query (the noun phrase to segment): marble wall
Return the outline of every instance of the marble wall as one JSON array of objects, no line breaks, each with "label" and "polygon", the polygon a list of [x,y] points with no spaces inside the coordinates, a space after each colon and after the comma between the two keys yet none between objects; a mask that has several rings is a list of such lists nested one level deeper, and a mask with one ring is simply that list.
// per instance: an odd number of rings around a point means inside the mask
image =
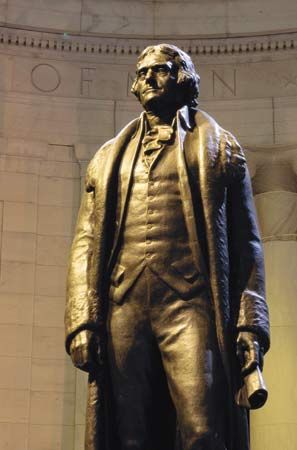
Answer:
[{"label": "marble wall", "polygon": [[295,375],[297,368],[297,352],[295,343],[297,342],[297,308],[296,303],[297,281],[295,274],[297,259],[297,244],[296,240],[297,220],[297,144],[289,146],[277,146],[273,149],[268,147],[258,147],[246,152],[248,157],[253,178],[253,185],[257,210],[264,248],[266,268],[267,294],[270,310],[272,347],[265,360],[265,374],[270,393],[268,403],[260,412],[256,412],[251,415],[252,431],[251,435],[252,449],[262,449],[281,448],[290,450],[297,447],[296,407],[296,391]]},{"label": "marble wall", "polygon": [[[85,377],[73,369],[64,351],[63,317],[67,258],[79,202],[81,184],[87,163],[97,148],[140,112],[140,108],[130,91],[138,50],[148,43],[144,40],[73,36],[2,28],[0,35],[0,221],[1,233],[0,299],[1,303],[0,334],[2,345],[0,352],[0,450],[83,450]],[[296,168],[295,159],[297,144],[296,126],[297,106],[297,34],[270,37],[220,41],[174,41],[191,51],[193,59],[201,75],[201,107],[212,115],[225,127],[234,133],[246,148],[250,167],[255,180],[255,193],[265,245],[268,277],[268,298],[272,311],[272,348],[265,373],[272,399],[263,410],[253,413],[252,450],[294,450],[297,442],[296,395],[294,379],[296,356],[295,344],[296,288],[294,270],[296,259]],[[168,9],[170,2],[124,2],[140,20],[121,28],[120,2],[101,2],[96,16],[93,1],[84,1],[82,17],[80,0],[61,2],[31,1],[24,9],[23,2],[0,0],[0,13],[4,22],[32,26],[38,20],[39,26],[73,29],[79,28],[107,32],[100,17],[113,16],[113,26],[123,33],[151,33],[150,25],[140,13],[140,7],[163,11],[163,25],[154,25],[167,34],[174,21]],[[229,10],[229,22],[240,27],[239,17],[254,24],[253,32],[261,26],[250,14],[263,14],[265,26],[272,28],[277,13],[280,23],[291,10],[293,3],[280,9],[273,1],[268,15],[268,3],[262,1],[248,11],[246,2],[218,2],[217,20],[204,21],[204,33],[227,33],[220,23]],[[194,33],[194,24],[189,18],[192,14],[193,2],[185,2],[181,15],[189,22],[187,30]],[[279,179],[278,174],[285,165],[291,169]],[[210,14],[205,2],[201,2],[201,8]],[[291,23],[287,17],[286,29]]]},{"label": "marble wall", "polygon": [[[0,353],[0,436],[0,449],[43,449],[66,448],[73,442],[75,403],[75,374],[65,355],[63,347],[63,316],[67,257],[78,205],[80,189],[79,167],[74,155],[72,146],[49,145],[44,142],[28,139],[4,137],[0,140],[1,153],[0,158],[1,181],[0,186],[1,210],[1,270],[0,293],[1,308],[0,329],[1,348]],[[40,438],[44,444],[40,448]]]}]

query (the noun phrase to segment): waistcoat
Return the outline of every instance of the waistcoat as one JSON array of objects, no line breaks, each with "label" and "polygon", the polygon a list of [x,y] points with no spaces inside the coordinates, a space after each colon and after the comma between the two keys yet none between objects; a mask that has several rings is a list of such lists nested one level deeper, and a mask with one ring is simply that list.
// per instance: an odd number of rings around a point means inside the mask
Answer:
[{"label": "waistcoat", "polygon": [[[124,217],[115,264],[111,278],[112,283],[110,293],[113,300],[120,302],[127,291],[132,285],[144,268],[148,267],[172,288],[176,290],[184,298],[190,296],[195,289],[205,286],[205,281],[201,269],[195,265],[192,255],[190,241],[185,219],[185,214],[182,202],[177,164],[177,138],[174,142],[157,151],[148,169],[143,160],[143,146],[139,150],[133,172],[131,186],[126,204]],[[129,158],[129,151],[126,151],[120,169],[118,198],[121,199],[121,183],[130,176],[127,172],[128,164],[125,164],[125,156]],[[117,218],[120,213],[119,209],[124,206],[118,201]]]}]

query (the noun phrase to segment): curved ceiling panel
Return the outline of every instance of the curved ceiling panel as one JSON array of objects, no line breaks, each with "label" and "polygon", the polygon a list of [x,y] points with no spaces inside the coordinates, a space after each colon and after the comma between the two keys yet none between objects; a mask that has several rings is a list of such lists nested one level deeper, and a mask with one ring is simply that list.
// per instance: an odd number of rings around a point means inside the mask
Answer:
[{"label": "curved ceiling panel", "polygon": [[259,34],[282,32],[297,29],[297,0],[178,0],[160,0],[156,1],[136,0],[42,0],[0,0],[0,22],[5,26],[24,27],[60,31],[67,33],[100,34],[115,36],[153,37],[158,38],[166,37],[198,36],[202,37]]}]

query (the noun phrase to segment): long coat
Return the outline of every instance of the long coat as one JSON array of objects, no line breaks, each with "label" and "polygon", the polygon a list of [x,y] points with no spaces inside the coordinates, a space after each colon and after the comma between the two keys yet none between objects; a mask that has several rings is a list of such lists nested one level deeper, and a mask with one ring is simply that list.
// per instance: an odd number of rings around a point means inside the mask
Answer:
[{"label": "long coat", "polygon": [[[235,357],[235,344],[238,331],[251,331],[257,335],[264,352],[269,349],[269,332],[268,313],[265,298],[263,254],[256,219],[248,171],[241,147],[230,133],[223,129],[206,113],[185,107],[177,112],[177,130],[179,142],[179,175],[182,198],[189,232],[197,243],[195,256],[199,258],[202,252],[210,283],[215,314],[217,336],[229,392],[229,415],[229,439],[228,450],[245,450],[249,449],[246,411],[236,406],[233,396],[240,385],[239,369]],[[107,266],[115,237],[116,229],[114,222],[117,194],[117,180],[120,161],[128,142],[134,138],[136,152],[143,117],[130,122],[115,138],[108,142],[96,153],[87,170],[85,191],[83,195],[70,260],[65,321],[66,325],[66,348],[68,352],[73,337],[82,330],[91,330],[104,339],[106,309],[108,304],[105,288],[108,276]],[[87,417],[86,448],[90,450],[99,450],[100,435],[104,434],[101,418],[102,411],[100,383],[96,377],[90,376]],[[194,162],[195,172],[186,169],[189,158]],[[112,415],[112,411],[105,411],[104,415]],[[131,174],[134,167],[131,160]]]}]

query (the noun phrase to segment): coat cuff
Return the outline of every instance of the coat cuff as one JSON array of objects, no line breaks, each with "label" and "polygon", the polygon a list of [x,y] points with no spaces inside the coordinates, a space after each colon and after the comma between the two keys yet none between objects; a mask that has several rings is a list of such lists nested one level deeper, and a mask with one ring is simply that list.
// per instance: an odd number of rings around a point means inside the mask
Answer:
[{"label": "coat cuff", "polygon": [[73,340],[79,333],[89,332],[90,333],[96,333],[98,334],[97,330],[92,327],[88,326],[82,326],[71,333],[70,333],[66,336],[65,343],[66,352],[70,355],[70,347]]},{"label": "coat cuff", "polygon": [[253,333],[258,336],[260,345],[266,353],[269,348],[270,344],[269,325],[269,318],[267,305],[265,299],[257,293],[250,291],[248,291],[243,293],[241,300],[241,304],[240,308],[239,315],[236,327],[238,332],[241,331],[248,331]]}]

